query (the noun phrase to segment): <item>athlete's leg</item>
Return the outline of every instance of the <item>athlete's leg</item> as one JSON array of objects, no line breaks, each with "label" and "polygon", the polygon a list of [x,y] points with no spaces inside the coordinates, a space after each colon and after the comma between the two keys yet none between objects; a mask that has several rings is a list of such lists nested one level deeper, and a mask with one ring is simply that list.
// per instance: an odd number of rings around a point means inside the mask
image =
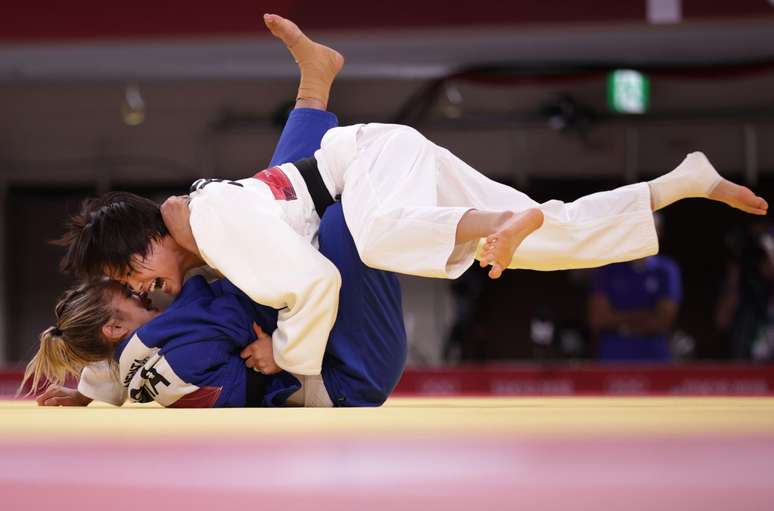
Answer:
[{"label": "athlete's leg", "polygon": [[676,201],[686,198],[706,198],[718,201],[751,214],[763,215],[767,214],[768,204],[764,199],[754,194],[749,188],[738,185],[720,176],[704,154],[700,152],[695,152],[688,155],[680,165],[672,171],[648,183],[651,194],[651,205],[653,211],[663,208]]},{"label": "athlete's leg", "polygon": [[333,113],[321,110],[304,108],[296,108],[291,112],[276,146],[269,167],[288,162],[293,162],[313,155],[320,146],[320,142],[324,134],[330,129],[337,126],[338,120]]},{"label": "athlete's leg", "polygon": [[516,251],[509,267],[543,270],[597,266],[614,262],[636,259],[658,252],[658,242],[652,218],[652,212],[678,200],[695,197],[719,201],[753,214],[765,214],[768,206],[765,200],[757,196],[749,189],[726,180],[718,174],[702,153],[691,153],[676,169],[648,183],[639,183],[587,196],[567,204],[556,201],[550,201],[540,206],[546,217],[545,225],[526,240]]},{"label": "athlete's leg", "polygon": [[[510,261],[507,267],[548,270],[597,266],[614,262],[635,259],[658,252],[658,241],[653,227],[652,212],[678,200],[693,197],[716,200],[753,214],[766,214],[767,202],[748,189],[722,178],[702,153],[691,153],[676,169],[648,183],[640,183],[583,197],[573,202],[549,201],[539,206],[544,218],[543,226],[525,239],[521,244],[515,244],[506,236],[500,237],[505,243],[490,235],[482,245],[479,254],[482,263]],[[444,174],[461,172],[466,186],[460,191],[452,189],[451,201],[468,201],[475,204],[490,204],[496,209],[507,207],[513,196],[512,191],[497,187],[445,149],[439,148]],[[498,256],[491,253],[498,249],[502,253]]]},{"label": "athlete's leg", "polygon": [[[487,223],[498,224],[497,218],[507,219],[491,235],[502,235],[508,252],[502,266],[512,263],[510,254],[526,236],[522,248],[545,230],[548,234],[528,252],[527,261],[542,269],[591,266],[645,256],[658,250],[647,186],[634,192],[625,190],[599,200],[595,196],[570,206],[555,200],[542,206],[517,190],[490,180],[447,151],[426,140],[421,134],[408,127],[383,125],[367,125],[358,130],[356,158],[345,168],[342,198],[345,215],[363,261],[371,267],[428,277],[456,278],[471,265]],[[339,154],[328,154],[346,137],[335,134],[323,140],[324,162],[343,160]],[[475,228],[466,229],[465,220],[483,214],[478,233]],[[538,214],[518,215],[514,225],[503,212],[520,213],[540,208]]]},{"label": "athlete's leg", "polygon": [[301,76],[295,108],[290,114],[276,147],[269,166],[273,166],[311,156],[319,148],[321,139],[326,132],[338,124],[336,116],[326,110],[331,87],[336,76],[343,66],[343,59],[339,53],[332,49],[311,41],[293,22],[275,15],[266,14],[263,19],[271,32],[286,45],[300,67]]},{"label": "athlete's leg", "polygon": [[[492,215],[507,211],[520,212],[538,207],[544,218],[542,226],[530,235],[530,229],[540,225],[539,216],[522,220],[533,225],[517,229],[517,236],[503,236],[506,245],[489,236],[489,246],[482,247],[483,255],[509,267],[548,270],[590,267],[644,257],[658,252],[658,242],[653,222],[650,186],[644,182],[590,195],[569,203],[553,200],[540,205],[518,190],[491,181],[448,151],[433,144],[413,129],[404,126],[366,125],[357,131],[357,157],[345,168],[346,184],[343,188],[344,212],[362,258],[369,266],[423,276],[456,277],[472,263],[478,244],[458,235],[461,221],[473,209]],[[323,144],[324,151],[336,151],[336,141],[346,137],[328,137]],[[337,154],[326,155],[326,161],[337,161]],[[726,193],[724,202],[733,203]],[[756,202],[756,206],[764,210],[763,203]]]},{"label": "athlete's leg", "polygon": [[[721,177],[703,154],[698,152],[689,154],[676,169],[648,183],[651,211],[656,211],[676,201],[687,198],[706,198],[719,201],[752,214],[766,214],[768,205],[765,200],[757,196],[749,189],[731,182]],[[520,267],[513,259],[529,260],[528,247],[524,247],[514,256],[515,250],[525,238],[525,219],[514,220],[512,229],[501,229],[495,235],[488,235],[479,255],[482,267],[488,264],[494,265],[489,276],[497,277],[504,263]],[[582,215],[583,208],[589,208],[593,215],[589,220],[596,221],[600,216],[593,202],[605,201],[617,195],[624,199],[626,194],[633,194],[639,210],[644,210],[644,200],[643,185],[630,188],[626,187],[617,191],[595,194],[570,204],[551,203],[550,207],[560,213],[564,209],[575,209],[574,215]],[[545,237],[552,238],[550,231],[553,227],[550,221],[546,231],[537,235],[529,244],[539,246],[540,239]],[[598,232],[593,236],[583,236],[584,240],[601,235],[604,244],[616,243],[616,238],[610,238],[610,232]],[[544,252],[534,258],[542,265],[550,264],[556,257]],[[584,248],[591,254],[598,251],[601,247],[593,246]],[[583,218],[577,218],[575,223],[583,223]],[[578,253],[573,253],[576,260],[581,260]],[[563,264],[578,264],[566,260]],[[543,206],[548,210],[549,204]],[[526,216],[530,213],[522,213]]]},{"label": "athlete's leg", "polygon": [[274,14],[264,14],[264,21],[271,32],[284,43],[299,66],[301,73],[301,77],[297,97],[298,107],[314,108],[326,110],[332,83],[344,64],[344,58],[335,50],[311,40],[291,21]]},{"label": "athlete's leg", "polygon": [[334,406],[378,406],[388,397],[397,383],[404,368],[407,354],[407,344],[404,326],[399,282],[394,274],[366,267],[361,260],[345,221],[341,204],[338,203],[328,208],[321,221],[319,232],[320,252],[333,262],[339,270],[342,278],[338,314],[327,345],[322,367],[323,381]]}]

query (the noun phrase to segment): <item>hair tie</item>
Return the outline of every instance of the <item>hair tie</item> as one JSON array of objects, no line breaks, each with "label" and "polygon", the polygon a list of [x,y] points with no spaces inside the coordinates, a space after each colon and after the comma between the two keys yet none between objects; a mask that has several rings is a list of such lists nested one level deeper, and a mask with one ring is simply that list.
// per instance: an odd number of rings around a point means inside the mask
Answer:
[{"label": "hair tie", "polygon": [[56,336],[61,337],[63,336],[63,332],[57,327],[53,327],[51,331],[50,332],[51,334]]}]

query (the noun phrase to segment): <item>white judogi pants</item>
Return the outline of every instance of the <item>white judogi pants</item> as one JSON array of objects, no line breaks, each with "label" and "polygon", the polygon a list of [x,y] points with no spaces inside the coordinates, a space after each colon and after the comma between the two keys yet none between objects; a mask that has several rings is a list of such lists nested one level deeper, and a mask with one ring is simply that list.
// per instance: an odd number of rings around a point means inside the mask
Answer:
[{"label": "white judogi pants", "polygon": [[649,186],[644,182],[583,197],[570,203],[554,200],[539,204],[520,191],[487,178],[447,150],[434,144],[412,128],[398,125],[368,124],[331,129],[325,136],[316,155],[323,178],[334,195],[341,195],[345,217],[362,259],[368,266],[401,273],[430,277],[457,278],[472,264],[478,248],[478,241],[455,246],[456,228],[463,214],[471,209],[490,211],[518,211],[539,206],[545,217],[543,226],[525,239],[516,252],[509,268],[552,270],[592,267],[649,256],[658,252],[658,241],[651,209]]}]

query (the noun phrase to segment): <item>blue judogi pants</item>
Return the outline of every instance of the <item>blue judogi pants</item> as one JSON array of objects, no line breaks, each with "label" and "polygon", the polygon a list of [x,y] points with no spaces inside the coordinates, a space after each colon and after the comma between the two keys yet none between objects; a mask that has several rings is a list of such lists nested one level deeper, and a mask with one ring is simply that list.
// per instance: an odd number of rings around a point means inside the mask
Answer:
[{"label": "blue judogi pants", "polygon": [[276,146],[269,167],[275,166],[283,163],[292,162],[312,156],[316,150],[320,148],[321,139],[328,130],[338,126],[338,119],[333,113],[314,109],[300,108],[292,110]]}]

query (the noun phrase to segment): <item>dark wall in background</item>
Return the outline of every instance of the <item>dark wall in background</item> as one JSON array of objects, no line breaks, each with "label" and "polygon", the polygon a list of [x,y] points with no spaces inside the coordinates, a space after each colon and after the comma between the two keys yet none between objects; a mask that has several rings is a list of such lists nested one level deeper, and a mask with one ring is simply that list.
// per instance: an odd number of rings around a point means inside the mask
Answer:
[{"label": "dark wall in background", "polygon": [[69,212],[76,211],[80,200],[95,191],[88,189],[74,189],[60,188],[52,189],[11,187],[8,196],[6,226],[7,239],[6,246],[6,294],[8,301],[8,324],[7,329],[9,341],[7,351],[9,361],[27,361],[36,350],[39,331],[53,324],[55,300],[73,280],[58,272],[57,264],[63,249],[47,243],[61,236],[65,218]]}]

